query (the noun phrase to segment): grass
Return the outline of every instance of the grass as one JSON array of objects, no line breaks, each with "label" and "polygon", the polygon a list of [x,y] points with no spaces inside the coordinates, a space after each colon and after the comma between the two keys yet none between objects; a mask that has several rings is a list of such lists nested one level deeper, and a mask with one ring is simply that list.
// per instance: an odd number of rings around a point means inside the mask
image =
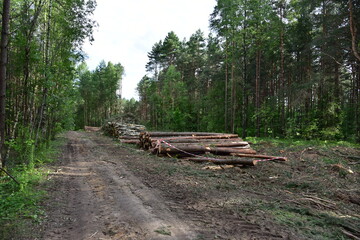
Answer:
[{"label": "grass", "polygon": [[333,147],[337,146],[348,147],[356,148],[360,147],[360,144],[355,143],[346,141],[325,140],[315,140],[295,139],[274,138],[254,137],[247,137],[247,141],[254,143],[252,144],[257,144],[263,142],[270,142],[276,146],[280,145],[293,146],[307,146],[305,145],[314,146]]},{"label": "grass", "polygon": [[[34,161],[27,165],[18,165],[8,169],[20,184],[16,183],[6,175],[0,175],[0,239],[20,239],[24,237],[29,238],[28,234],[35,231],[30,231],[34,226],[42,221],[44,214],[44,210],[40,207],[40,203],[44,198],[47,192],[39,190],[39,186],[46,180],[46,177],[49,172],[44,166],[45,163],[49,163],[55,159],[57,146],[62,143],[60,139],[51,144],[51,146],[47,149],[42,149],[36,153],[31,157]],[[31,237],[35,238],[38,236],[33,236]]]},{"label": "grass", "polygon": [[162,235],[171,236],[171,231],[166,227],[160,227],[157,229],[153,231],[157,233],[158,233]]},{"label": "grass", "polygon": [[[304,235],[306,238],[315,240],[319,239],[324,240],[342,239],[346,239],[340,230],[344,226],[349,226],[353,225],[350,221],[338,216],[333,216],[325,212],[315,212],[308,208],[302,207],[293,207],[288,205],[278,206],[271,206],[263,207],[268,213],[272,215],[276,222],[291,228],[300,234]],[[360,218],[356,220],[359,222]]]}]

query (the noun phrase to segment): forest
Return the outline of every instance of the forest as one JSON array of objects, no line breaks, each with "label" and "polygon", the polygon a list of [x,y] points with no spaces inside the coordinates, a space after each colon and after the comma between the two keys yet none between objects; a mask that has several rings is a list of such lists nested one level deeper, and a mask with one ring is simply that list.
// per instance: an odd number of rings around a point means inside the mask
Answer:
[{"label": "forest", "polygon": [[[218,0],[209,16],[209,35],[199,29],[188,38],[180,39],[174,30],[149,46],[145,74],[137,85],[139,100],[122,98],[122,82],[126,69],[121,63],[101,61],[93,71],[86,64],[87,57],[83,45],[94,41],[94,33],[99,26],[94,19],[97,0],[1,0],[0,12],[0,239],[147,239],[152,238],[205,239],[360,239],[359,145],[360,137],[360,0]],[[142,128],[132,136],[123,136],[127,143],[98,131],[106,123],[115,125],[127,118],[127,125]],[[168,157],[151,156],[148,151],[138,150],[140,144],[153,146],[152,152]],[[208,142],[195,138],[194,132],[206,132]],[[209,141],[217,138],[229,140],[225,142]],[[134,141],[139,143],[136,147],[126,144]],[[189,155],[195,158],[174,158]],[[170,144],[180,142],[179,148]],[[237,148],[230,151],[223,146]]]},{"label": "forest", "polygon": [[29,164],[35,152],[41,149],[46,148],[55,135],[65,129],[73,129],[75,125],[76,109],[81,100],[77,85],[78,73],[77,64],[85,59],[82,46],[87,39],[91,41],[93,30],[96,24],[90,17],[95,9],[97,3],[92,0],[63,0],[59,1],[49,0],[3,0],[2,5],[0,84],[1,94],[0,103],[1,161],[3,166],[11,158],[10,164],[22,163]]},{"label": "forest", "polygon": [[182,40],[171,30],[164,39],[157,41],[148,53],[147,73],[138,84],[139,101],[121,99],[121,80],[125,69],[120,63],[100,62],[96,70],[90,71],[84,62],[86,54],[81,49],[86,40],[93,41],[93,31],[98,25],[91,17],[96,7],[96,0],[4,0],[2,8],[1,62],[0,66],[0,106],[1,158],[4,165],[9,155],[22,162],[37,149],[47,146],[57,133],[67,129],[79,129],[87,125],[99,126],[107,119],[125,112],[133,114],[150,129],[180,131],[207,131],[236,133],[244,138],[248,136],[290,138],[360,141],[360,84],[359,27],[360,5],[358,1],[320,0],[276,0],[218,0],[209,18],[210,34],[206,37],[200,29],[188,38]]},{"label": "forest", "polygon": [[148,54],[147,72],[138,85],[140,119],[152,128],[157,129],[185,131],[208,131],[237,133],[244,138],[249,136],[311,139],[360,141],[360,35],[358,30],[360,26],[360,1],[318,0],[276,0],[219,0],[209,18],[211,33],[207,36],[199,29],[188,39],[180,40],[175,32],[169,32],[165,38],[153,44],[152,50]]}]

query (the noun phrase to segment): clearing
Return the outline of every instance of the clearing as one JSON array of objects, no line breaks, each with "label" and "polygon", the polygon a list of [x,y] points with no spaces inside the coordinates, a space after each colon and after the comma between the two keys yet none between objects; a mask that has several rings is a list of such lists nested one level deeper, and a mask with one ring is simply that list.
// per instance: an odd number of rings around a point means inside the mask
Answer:
[{"label": "clearing", "polygon": [[[53,172],[48,177],[52,180],[45,186],[50,196],[44,203],[47,214],[45,222],[41,224],[42,239],[135,239],[264,239],[355,239],[360,236],[359,228],[360,221],[359,159],[355,158],[360,155],[359,149],[343,147],[322,148],[273,145],[265,142],[253,145],[259,153],[283,155],[289,158],[289,162],[261,162],[254,167],[241,168],[228,166],[216,167],[211,164],[200,164],[177,159],[160,158],[120,143],[98,133],[72,131],[63,135],[65,142],[59,161],[53,167]],[[348,170],[349,165],[354,173]]]}]

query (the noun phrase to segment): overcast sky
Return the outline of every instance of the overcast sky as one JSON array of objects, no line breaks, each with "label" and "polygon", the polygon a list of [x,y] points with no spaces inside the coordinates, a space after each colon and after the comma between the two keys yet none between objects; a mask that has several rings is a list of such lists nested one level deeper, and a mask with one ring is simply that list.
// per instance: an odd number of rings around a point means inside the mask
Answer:
[{"label": "overcast sky", "polygon": [[91,44],[85,44],[84,50],[88,56],[87,63],[91,71],[94,70],[101,60],[110,61],[113,63],[121,63],[125,69],[125,74],[122,85],[122,97],[129,99],[133,97],[137,98],[136,88],[137,84],[146,73],[145,66],[148,60],[147,54],[155,43],[165,38],[168,32],[173,31],[177,34],[180,40],[187,39],[199,28],[208,36],[209,17],[216,3],[216,0],[97,0],[97,8],[94,14],[94,19],[98,22],[99,26],[94,33],[95,41]]}]

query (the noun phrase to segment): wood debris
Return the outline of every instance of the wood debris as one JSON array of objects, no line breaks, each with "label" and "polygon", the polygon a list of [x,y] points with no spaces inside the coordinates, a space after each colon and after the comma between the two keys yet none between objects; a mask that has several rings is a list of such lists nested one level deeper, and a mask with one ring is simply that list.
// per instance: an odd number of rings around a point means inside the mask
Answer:
[{"label": "wood debris", "polygon": [[[236,134],[235,134],[200,132],[141,132],[139,136],[139,145],[141,148],[159,156],[170,156],[186,158],[188,160],[196,162],[210,162],[216,164],[244,165],[251,166],[255,166],[260,161],[268,161],[275,160],[286,161],[286,157],[279,157],[263,155],[257,155],[255,150],[251,148],[249,142],[244,141]],[[218,156],[216,157],[208,157],[209,154]]]},{"label": "wood debris", "polygon": [[138,144],[139,142],[139,134],[144,131],[146,130],[145,126],[136,124],[132,124],[119,122],[107,122],[102,128],[102,129],[105,133],[106,134],[119,139],[122,143],[134,144]]}]

